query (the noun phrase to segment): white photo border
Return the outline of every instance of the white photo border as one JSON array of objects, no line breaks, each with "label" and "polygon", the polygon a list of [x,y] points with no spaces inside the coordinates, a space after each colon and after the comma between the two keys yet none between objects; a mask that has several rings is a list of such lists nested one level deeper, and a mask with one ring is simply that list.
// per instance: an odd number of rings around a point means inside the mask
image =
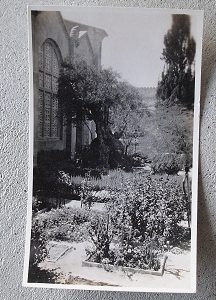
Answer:
[{"label": "white photo border", "polygon": [[[195,293],[197,284],[197,218],[198,196],[198,177],[199,155],[199,139],[200,117],[200,105],[201,83],[201,66],[202,50],[203,24],[204,10],[177,9],[157,8],[133,7],[127,6],[121,7],[115,6],[111,7],[105,6],[79,6],[57,5],[45,6],[47,5],[28,5],[27,8],[28,31],[29,77],[30,86],[29,97],[29,148],[28,191],[27,214],[25,249],[23,279],[22,286],[27,287],[49,288],[60,289],[87,290],[110,291],[139,292],[172,293]],[[88,8],[103,9],[109,8],[126,10],[130,9],[132,11],[142,10],[147,12],[164,12],[172,14],[187,14],[191,16],[195,15],[199,20],[199,26],[197,26],[197,35],[195,61],[196,61],[195,74],[195,94],[194,109],[193,132],[193,153],[192,194],[191,239],[191,261],[190,269],[191,276],[190,289],[184,288],[149,288],[145,287],[141,288],[105,286],[99,286],[59,284],[39,283],[32,283],[28,282],[28,275],[30,251],[31,232],[32,212],[32,198],[33,176],[33,158],[34,136],[34,116],[33,93],[33,62],[32,39],[32,31],[31,12],[35,10],[42,11],[53,11],[72,10],[74,7],[82,9]]]}]

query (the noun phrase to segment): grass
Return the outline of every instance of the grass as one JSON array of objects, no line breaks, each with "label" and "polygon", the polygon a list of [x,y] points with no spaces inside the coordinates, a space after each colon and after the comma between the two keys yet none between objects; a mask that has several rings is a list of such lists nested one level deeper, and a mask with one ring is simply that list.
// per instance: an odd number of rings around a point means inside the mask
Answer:
[{"label": "grass", "polygon": [[126,172],[120,169],[115,169],[117,170],[110,170],[108,174],[109,175],[104,175],[103,174],[101,178],[96,178],[88,176],[83,177],[81,176],[71,176],[68,174],[61,172],[61,180],[68,185],[71,186],[75,185],[76,186],[81,186],[83,183],[88,182],[88,183],[92,188],[96,190],[113,189],[119,189],[119,187],[120,183],[129,180],[131,180],[138,174]]},{"label": "grass", "polygon": [[[141,181],[148,175],[142,171],[126,172],[125,171],[120,169],[115,169],[117,170],[110,170],[108,174],[109,175],[104,175],[103,174],[101,178],[97,178],[86,176],[87,177],[77,176],[69,176],[71,175],[65,173],[61,173],[61,179],[62,181],[70,186],[72,185],[81,186],[84,182],[88,182],[89,185],[94,189],[100,190],[107,189],[115,190],[120,188],[122,184],[126,182],[135,180],[137,181]],[[151,175],[152,179],[154,178],[160,180],[161,178],[165,179],[169,175],[165,174],[161,175],[157,174],[153,175]],[[171,175],[173,176],[169,176],[169,179],[173,179],[180,183],[181,181],[181,177],[176,175]]]}]

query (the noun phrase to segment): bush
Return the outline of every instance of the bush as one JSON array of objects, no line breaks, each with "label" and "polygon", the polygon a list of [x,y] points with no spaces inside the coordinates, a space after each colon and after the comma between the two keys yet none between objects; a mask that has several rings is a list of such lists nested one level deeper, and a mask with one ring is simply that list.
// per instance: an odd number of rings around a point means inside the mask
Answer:
[{"label": "bush", "polygon": [[[120,189],[110,190],[110,200],[107,204],[109,224],[105,219],[100,221],[94,220],[93,227],[93,236],[92,240],[94,245],[94,250],[88,250],[89,259],[100,263],[104,262],[117,265],[144,268],[150,268],[156,270],[160,268],[159,256],[167,246],[167,242],[171,245],[176,245],[181,241],[189,238],[189,234],[179,226],[180,221],[184,219],[186,208],[185,199],[179,178],[172,176],[161,176],[155,175],[144,177],[142,173],[135,173],[133,177],[123,178],[119,183]],[[113,236],[113,244],[111,238]]]},{"label": "bush", "polygon": [[38,199],[38,197],[32,197],[32,209],[33,213],[36,213],[40,210],[44,208],[41,200]]},{"label": "bush", "polygon": [[44,231],[44,224],[41,223],[38,218],[34,218],[32,222],[31,236],[30,253],[29,265],[28,278],[28,282],[51,283],[56,283],[58,275],[54,272],[49,271],[40,269],[39,264],[41,262],[46,258],[47,254],[47,247],[46,249],[48,239],[47,238],[46,234]]},{"label": "bush", "polygon": [[56,240],[71,241],[71,242],[75,241],[77,242],[81,241],[85,238],[87,238],[88,233],[88,229],[89,223],[96,213],[87,211],[87,210],[76,209],[64,207],[57,209],[53,209],[48,212],[42,213],[37,216],[39,225],[42,228],[46,238]]},{"label": "bush", "polygon": [[50,210],[53,208],[57,208],[62,206],[65,201],[64,201],[60,198],[61,199],[47,197],[45,196],[40,195],[40,193],[38,193],[38,195],[32,198],[32,210],[34,214],[37,213],[42,210],[46,210],[44,211]]},{"label": "bush", "polygon": [[120,236],[120,240],[125,240],[128,236],[132,237],[140,242],[157,237],[159,243],[162,248],[166,241],[178,242],[177,241],[179,237],[178,232],[178,223],[184,219],[185,211],[186,213],[185,201],[182,189],[177,179],[169,176],[165,177],[166,178],[157,176],[151,177],[143,177],[141,181],[138,176],[134,181],[126,181],[121,192],[114,192],[111,194],[112,202],[109,203],[108,208],[111,215],[114,220],[117,235]]},{"label": "bush", "polygon": [[148,269],[159,270],[160,268],[160,251],[154,244],[151,240],[147,240],[141,244],[137,244],[137,240],[130,240],[130,243],[129,241],[125,241],[121,244],[119,248],[115,249],[114,254],[114,264],[118,266],[130,267],[135,268]]},{"label": "bush", "polygon": [[46,247],[47,241],[46,235],[44,234],[44,230],[43,225],[37,220],[39,219],[34,219],[32,223],[31,236],[30,258],[29,261],[29,273],[32,280],[37,276],[38,266],[38,264],[44,260],[47,255],[47,251]]},{"label": "bush", "polygon": [[[59,173],[43,176],[43,173],[37,176],[41,176],[40,181],[40,183],[38,179],[34,178],[34,190],[33,194],[35,197],[42,198],[55,198],[74,199],[78,199],[78,188],[77,186],[72,184],[70,185],[66,184],[66,183],[61,181],[59,177]],[[44,207],[42,208],[46,208],[46,203],[44,203]],[[37,184],[36,182],[37,179]],[[54,207],[56,206],[51,206]]]},{"label": "bush", "polygon": [[153,159],[152,170],[153,168],[154,173],[162,174],[165,173],[170,175],[173,174],[177,174],[179,170],[180,170],[184,167],[184,163],[183,156],[182,154],[171,153],[173,154],[165,154],[158,156]]},{"label": "bush", "polygon": [[147,157],[144,156],[139,153],[135,153],[132,155],[133,161],[133,166],[136,167],[144,166],[147,161],[148,163],[148,161]]},{"label": "bush", "polygon": [[111,244],[113,239],[115,230],[113,225],[114,225],[112,217],[108,215],[107,217],[99,218],[94,219],[90,226],[89,233],[94,246],[94,249],[86,249],[89,261],[93,261],[99,263],[110,264],[118,266],[147,269],[151,269],[158,270],[160,266],[159,256],[160,252],[154,243],[150,240],[146,240],[141,243],[137,243],[137,239],[132,238],[130,235],[125,235],[123,239],[120,243]]},{"label": "bush", "polygon": [[95,249],[91,250],[87,250],[87,254],[89,257],[88,259],[92,261],[100,263],[101,262],[105,259],[109,260],[110,256],[110,245],[113,237],[112,230],[112,228],[110,231],[109,216],[108,214],[107,219],[104,217],[98,217],[98,216],[94,219],[92,221],[89,228],[89,234],[92,242],[93,242]]},{"label": "bush", "polygon": [[[70,176],[80,176],[85,177],[87,173],[92,177],[100,179],[102,174],[104,174],[105,170],[85,168],[76,161],[78,160],[72,160],[68,158],[68,154],[64,151],[54,150],[56,151],[39,151],[38,156],[37,167],[34,168],[33,173],[33,179],[34,177],[33,186],[33,195],[36,197],[51,197],[69,199],[79,199],[79,186],[75,184],[69,184],[62,179],[62,174],[68,174],[70,178]],[[41,201],[45,204],[43,208],[46,208],[46,201]]]}]

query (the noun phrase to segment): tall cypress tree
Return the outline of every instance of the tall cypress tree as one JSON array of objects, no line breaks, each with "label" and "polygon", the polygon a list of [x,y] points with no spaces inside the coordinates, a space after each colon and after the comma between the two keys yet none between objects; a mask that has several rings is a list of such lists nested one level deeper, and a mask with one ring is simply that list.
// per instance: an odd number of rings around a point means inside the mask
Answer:
[{"label": "tall cypress tree", "polygon": [[157,93],[158,97],[169,102],[171,104],[174,102],[180,102],[188,107],[192,107],[194,102],[194,87],[195,83],[194,68],[194,62],[196,45],[194,40],[190,33],[190,27],[191,27],[189,15],[172,15],[172,27],[167,33],[164,38],[164,48],[162,54],[162,58],[165,63],[164,70],[162,74],[161,79],[158,84]]}]

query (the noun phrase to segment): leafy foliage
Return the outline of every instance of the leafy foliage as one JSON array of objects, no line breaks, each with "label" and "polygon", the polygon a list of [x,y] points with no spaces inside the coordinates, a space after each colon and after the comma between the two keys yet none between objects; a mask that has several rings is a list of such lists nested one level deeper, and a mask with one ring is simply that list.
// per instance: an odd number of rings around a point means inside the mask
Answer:
[{"label": "leafy foliage", "polygon": [[192,156],[193,134],[193,112],[174,103],[172,106],[167,105],[162,101],[158,101],[157,106],[156,120],[158,129],[158,144],[157,146],[159,154],[154,158],[154,164],[155,170],[164,169],[164,171],[169,170],[176,168],[176,173],[184,167],[184,165],[192,166]]},{"label": "leafy foliage", "polygon": [[94,212],[90,212],[86,210],[76,209],[64,207],[57,209],[53,209],[49,212],[41,213],[36,219],[43,231],[44,234],[47,239],[71,241],[71,242],[76,241],[76,242],[81,241],[87,236],[87,228],[91,218],[94,218]]},{"label": "leafy foliage", "polygon": [[37,218],[33,218],[31,232],[30,256],[29,264],[28,281],[29,282],[50,283],[57,283],[58,274],[54,271],[44,270],[39,267],[39,265],[46,257],[48,253],[47,252],[47,248],[46,248],[48,241],[48,237],[45,231],[44,230],[44,224]]},{"label": "leafy foliage", "polygon": [[63,112],[68,122],[72,120],[74,122],[82,120],[86,118],[91,119],[103,117],[100,115],[96,116],[95,113],[100,111],[100,112],[104,113],[105,106],[109,107],[119,100],[118,83],[118,75],[110,69],[104,69],[99,71],[96,67],[88,65],[85,61],[81,60],[82,61],[76,61],[72,64],[64,63],[63,66],[62,72],[59,79],[59,87],[58,94]]},{"label": "leafy foliage", "polygon": [[102,263],[106,265],[111,264],[118,266],[123,266],[157,270],[160,268],[160,258],[167,245],[178,245],[181,241],[189,238],[189,230],[183,228],[179,225],[182,220],[184,220],[187,212],[187,203],[182,188],[182,180],[178,176],[158,175],[154,175],[148,176],[141,171],[137,171],[133,173],[128,173],[121,170],[111,171],[109,176],[104,176],[106,179],[103,183],[103,175],[101,179],[95,179],[88,176],[84,182],[82,177],[79,178],[67,177],[67,181],[76,181],[76,184],[83,184],[83,198],[88,199],[95,191],[95,187],[102,187],[101,193],[105,191],[109,193],[109,198],[104,205],[104,211],[99,212],[93,209],[73,208],[65,208],[56,209],[36,215],[34,221],[43,233],[46,239],[65,240],[72,242],[78,242],[87,240],[92,242],[92,247],[86,250],[89,260]]},{"label": "leafy foliage", "polygon": [[40,223],[36,218],[32,223],[31,236],[31,242],[30,261],[30,267],[38,265],[41,261],[43,261],[47,254],[46,246],[47,242],[47,239],[44,233],[43,228]]},{"label": "leafy foliage", "polygon": [[[91,233],[94,246],[93,250],[88,250],[89,259],[98,262],[104,262],[112,264],[132,267],[149,268],[156,270],[160,269],[160,255],[167,246],[167,243],[178,244],[185,235],[181,228],[178,224],[184,219],[186,211],[186,203],[180,183],[174,177],[152,176],[144,177],[138,174],[131,180],[125,180],[120,182],[120,189],[111,191],[111,199],[107,204],[107,210],[108,212],[107,219],[93,221],[93,229]],[[106,248],[106,254],[103,252]]]},{"label": "leafy foliage", "polygon": [[64,63],[62,71],[59,80],[59,86],[58,95],[61,111],[68,125],[67,138],[70,147],[70,126],[72,122],[76,124],[83,122],[87,119],[95,121],[97,138],[92,141],[90,149],[86,152],[87,160],[87,164],[92,167],[107,168],[116,168],[122,163],[123,149],[122,143],[118,140],[123,134],[119,132],[114,135],[112,131],[112,117],[109,116],[112,114],[112,109],[117,109],[119,105],[123,107],[126,105],[132,109],[139,97],[137,89],[126,82],[120,80],[120,76],[111,69],[101,69],[99,70],[94,67],[89,65],[84,61],[78,61],[71,64]]},{"label": "leafy foliage", "polygon": [[114,264],[118,266],[123,266],[135,268],[148,269],[158,270],[160,267],[160,251],[157,246],[158,245],[154,244],[151,240],[147,241],[147,240],[141,244],[137,244],[137,242],[135,241],[130,241],[130,245],[128,242],[124,242],[124,243],[120,245],[120,247],[115,250],[115,256],[114,254],[115,259]]},{"label": "leafy foliage", "polygon": [[[53,282],[55,277],[53,273],[41,271],[39,267],[38,268],[38,264],[44,260],[47,255],[47,251],[46,247],[47,243],[47,239],[43,226],[41,226],[40,222],[36,219],[37,220],[33,220],[32,224],[31,233],[30,256],[29,263],[29,270],[28,281],[33,282],[40,282],[42,281],[44,277],[47,282]],[[40,275],[42,275],[42,278],[40,278]]]},{"label": "leafy foliage", "polygon": [[178,231],[178,223],[184,218],[185,208],[185,204],[183,192],[179,182],[177,182],[173,177],[152,177],[148,176],[140,180],[138,176],[132,182],[127,181],[123,187],[122,191],[112,194],[113,203],[110,208],[118,229],[118,234],[121,234],[123,241],[129,234],[137,240],[143,241],[147,238],[157,238],[162,245],[167,240],[175,242],[178,238],[177,229]]},{"label": "leafy foliage", "polygon": [[173,174],[177,174],[179,170],[183,169],[183,168],[185,165],[185,161],[184,156],[183,156],[180,154],[173,153],[171,154],[166,154],[160,155],[154,158],[152,166],[153,172],[156,173],[162,174],[165,173],[170,175]]},{"label": "leafy foliage", "polygon": [[92,251],[87,249],[88,259],[99,263],[105,260],[109,260],[111,252],[110,251],[110,245],[113,238],[112,226],[110,230],[110,227],[109,215],[108,213],[107,218],[107,220],[104,216],[100,217],[97,216],[94,220],[93,218],[89,228],[89,233],[91,240],[96,248]]},{"label": "leafy foliage", "polygon": [[161,251],[156,248],[157,245],[153,242],[149,240],[142,243],[137,243],[137,241],[128,238],[119,243],[115,240],[112,244],[114,238],[115,230],[113,224],[114,220],[111,215],[108,214],[107,219],[104,217],[102,218],[98,217],[92,221],[89,231],[94,246],[93,250],[88,248],[86,250],[88,256],[88,260],[104,264],[106,268],[109,264],[119,266],[137,268],[158,270],[160,267],[159,255]]},{"label": "leafy foliage", "polygon": [[131,146],[135,143],[138,136],[144,136],[144,131],[142,121],[146,116],[147,112],[146,108],[142,102],[142,97],[138,90],[129,84],[125,84],[124,91],[125,98],[118,106],[111,109],[110,112],[110,118],[111,128],[117,138],[121,139],[124,146],[124,151],[125,155],[129,155],[129,149],[131,153]]}]

